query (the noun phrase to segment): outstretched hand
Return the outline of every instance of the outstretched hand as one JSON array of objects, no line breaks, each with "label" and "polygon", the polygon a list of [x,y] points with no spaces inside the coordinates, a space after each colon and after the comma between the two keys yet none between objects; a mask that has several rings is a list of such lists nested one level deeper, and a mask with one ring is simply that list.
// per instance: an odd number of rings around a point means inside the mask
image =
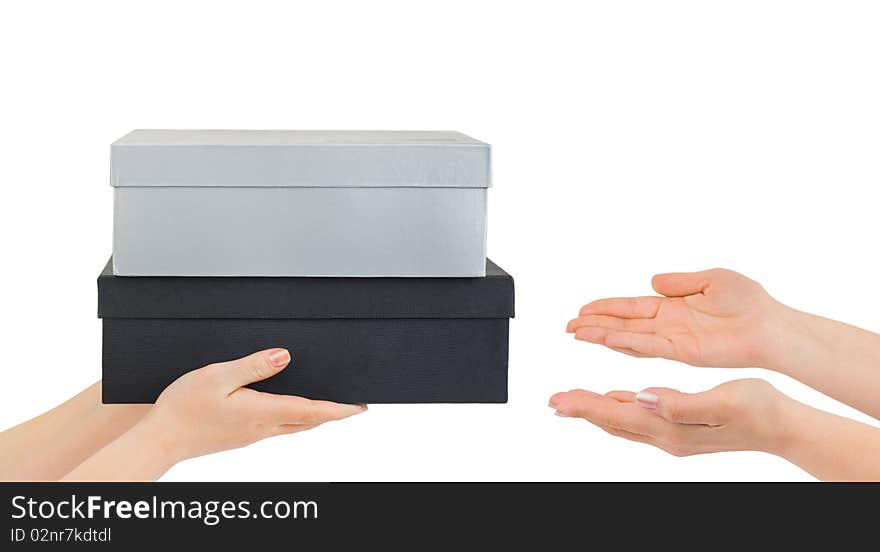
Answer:
[{"label": "outstretched hand", "polygon": [[689,394],[666,388],[650,388],[637,393],[626,391],[613,391],[605,395],[583,390],[575,390],[555,394],[550,400],[550,405],[559,416],[582,418],[613,435],[633,441],[650,444],[676,456],[684,456],[706,453],[743,450],[761,451],[780,454],[785,445],[784,428],[778,425],[779,413],[789,399],[764,380],[744,379],[725,383],[703,393]]},{"label": "outstretched hand", "polygon": [[367,406],[334,403],[294,396],[270,394],[244,387],[249,384],[269,378],[286,368],[292,358],[286,349],[271,349],[258,352],[236,360],[209,365],[181,376],[160,395],[153,409],[141,423],[161,428],[173,456],[178,460],[244,446],[268,437],[308,430],[329,421],[339,420],[365,411]]},{"label": "outstretched hand", "polygon": [[342,404],[293,396],[269,394],[251,389],[246,385],[271,377],[286,368],[292,358],[286,349],[269,349],[235,360],[208,365],[183,375],[165,389],[150,412],[130,430],[88,459],[66,476],[67,480],[153,480],[181,460],[224,450],[242,447],[268,437],[307,430],[329,421],[340,420],[365,411],[366,405]]},{"label": "outstretched hand", "polygon": [[729,367],[760,366],[773,334],[769,327],[777,312],[785,307],[770,297],[761,285],[736,272],[723,269],[714,269],[700,272],[659,274],[652,279],[652,287],[663,296],[600,299],[582,307],[578,317],[568,323],[567,329],[577,339],[603,345],[620,352],[639,357],[660,357],[698,366]]}]

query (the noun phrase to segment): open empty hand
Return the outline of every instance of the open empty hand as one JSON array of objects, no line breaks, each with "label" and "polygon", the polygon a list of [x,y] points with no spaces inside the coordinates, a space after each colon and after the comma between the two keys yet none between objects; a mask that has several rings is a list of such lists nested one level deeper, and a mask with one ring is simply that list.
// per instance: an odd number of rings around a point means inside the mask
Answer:
[{"label": "open empty hand", "polygon": [[686,456],[706,453],[750,450],[770,453],[786,459],[823,480],[880,480],[880,432],[874,427],[812,408],[788,397],[763,380],[743,379],[722,384],[706,392],[691,394],[665,388],[650,388],[639,392],[615,391],[602,395],[583,390],[574,390],[553,395],[549,402],[559,416],[584,419],[615,436],[657,447],[676,456]]},{"label": "open empty hand", "polygon": [[787,398],[768,383],[757,379],[744,379],[722,384],[707,392],[690,394],[664,388],[649,388],[637,394],[629,391],[615,391],[602,395],[583,390],[576,390],[555,394],[550,400],[550,405],[560,416],[582,418],[615,436],[652,445],[677,456],[726,451],[751,450],[781,454],[785,444],[785,428],[779,425],[781,409]]},{"label": "open empty hand", "polygon": [[[792,309],[773,299],[760,284],[730,270],[714,269],[700,272],[659,274],[651,282],[660,296],[599,299],[584,306],[566,328],[576,339],[593,342],[636,357],[660,357],[699,366],[724,367],[762,367],[784,373],[880,419],[877,398],[880,394],[880,334]],[[880,479],[880,432],[870,426],[812,408],[784,396],[763,380],[743,380],[726,383],[704,393],[688,394],[665,388],[651,388],[638,393],[617,391],[601,395],[580,389],[554,395],[550,402],[560,416],[584,418],[613,435],[659,447],[676,455],[739,450],[758,450],[780,455],[822,479]]]},{"label": "open empty hand", "polygon": [[667,358],[698,366],[729,367],[759,366],[774,334],[770,326],[778,312],[785,307],[770,297],[760,284],[738,273],[723,269],[714,269],[700,272],[660,274],[652,279],[653,288],[662,296],[599,299],[582,307],[578,317],[568,323],[567,331],[573,333],[577,339],[599,344],[634,356]]}]

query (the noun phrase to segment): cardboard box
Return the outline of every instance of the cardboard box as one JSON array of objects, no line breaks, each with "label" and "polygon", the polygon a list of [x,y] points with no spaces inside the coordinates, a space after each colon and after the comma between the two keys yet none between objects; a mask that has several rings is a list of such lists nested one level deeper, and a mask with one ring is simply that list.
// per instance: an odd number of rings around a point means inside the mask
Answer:
[{"label": "cardboard box", "polygon": [[484,278],[396,278],[124,277],[112,275],[112,259],[98,279],[98,316],[103,319],[103,399],[105,403],[152,403],[166,386],[186,372],[214,362],[234,359],[265,348],[283,347],[291,351],[292,363],[280,374],[252,386],[260,390],[349,403],[422,403],[507,402],[508,322],[514,314],[514,286],[512,277],[487,259]]},{"label": "cardboard box", "polygon": [[487,190],[490,185],[490,146],[454,131],[328,131],[136,130],[111,145],[111,183],[114,188],[114,274],[128,276],[477,277],[485,275]]}]

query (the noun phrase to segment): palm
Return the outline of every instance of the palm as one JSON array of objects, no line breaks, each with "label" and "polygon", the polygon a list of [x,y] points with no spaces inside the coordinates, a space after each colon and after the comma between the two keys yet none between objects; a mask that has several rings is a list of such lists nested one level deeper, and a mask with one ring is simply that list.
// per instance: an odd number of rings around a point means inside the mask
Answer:
[{"label": "palm", "polygon": [[754,365],[761,343],[761,324],[767,308],[774,302],[760,285],[735,272],[717,269],[700,273],[661,275],[654,279],[655,290],[669,296],[602,299],[586,305],[577,319],[571,321],[568,328],[579,339],[601,344],[634,356],[663,357],[699,366],[738,367]]},{"label": "palm", "polygon": [[654,334],[660,338],[667,340],[673,353],[670,357],[693,365],[728,367],[750,365],[750,353],[754,339],[749,313],[745,312],[725,315],[712,308],[711,304],[697,305],[696,295],[691,301],[687,298],[662,298],[654,322],[655,327]]}]

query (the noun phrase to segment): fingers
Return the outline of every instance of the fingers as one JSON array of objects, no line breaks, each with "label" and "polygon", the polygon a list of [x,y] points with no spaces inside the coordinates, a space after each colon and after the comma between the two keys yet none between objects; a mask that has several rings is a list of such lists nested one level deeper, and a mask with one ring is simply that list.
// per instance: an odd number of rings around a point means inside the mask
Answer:
[{"label": "fingers", "polygon": [[578,317],[568,322],[566,331],[574,334],[575,339],[603,345],[622,353],[636,357],[660,357],[669,358],[674,352],[674,345],[664,338],[654,335],[656,327],[654,318],[657,314],[663,298],[657,297],[603,298],[581,307]]},{"label": "fingers", "polygon": [[[575,339],[603,345],[622,353],[636,357],[662,356],[669,353],[672,344],[662,338],[651,335],[655,330],[655,323],[653,319],[659,309],[661,297],[637,297],[635,298],[614,298],[597,300],[581,308],[579,317],[568,322],[566,331],[574,334]],[[640,337],[632,338],[628,334],[644,334],[651,337]],[[628,342],[642,347],[628,346]]]},{"label": "fingers", "polygon": [[617,351],[637,357],[658,357],[672,359],[676,359],[676,348],[673,342],[666,338],[652,333],[641,333],[611,330],[600,327],[585,326],[578,329],[575,333],[575,339],[606,346]]},{"label": "fingers", "polygon": [[668,273],[655,275],[652,279],[652,287],[659,293],[668,297],[681,297],[701,293],[708,286],[710,281],[711,271],[700,271],[702,272],[680,273]]},{"label": "fingers", "polygon": [[342,419],[367,411],[367,405],[344,404],[325,401],[315,400],[294,396],[280,395],[258,392],[253,392],[259,408],[268,419],[279,425],[313,425]]},{"label": "fingers", "polygon": [[631,441],[649,444],[655,446],[659,446],[654,438],[647,435],[643,435],[622,430],[606,427],[600,427],[606,432],[614,436],[623,438]]},{"label": "fingers", "polygon": [[617,390],[606,393],[606,396],[614,399],[620,402],[633,403],[636,401],[636,393],[629,391],[618,391]]},{"label": "fingers", "polygon": [[556,414],[563,417],[579,417],[603,428],[610,428],[638,434],[654,436],[663,432],[663,426],[670,424],[654,413],[639,406],[634,402],[622,402],[610,396],[605,396],[583,390],[573,390],[568,392],[558,393],[550,398],[550,406],[556,409]]},{"label": "fingers", "polygon": [[641,333],[652,333],[655,329],[655,322],[653,319],[637,318],[633,319],[616,317],[604,315],[587,315],[585,316],[580,316],[568,322],[566,330],[569,333],[576,333],[580,328],[597,327],[612,330],[636,332]]},{"label": "fingers", "polygon": [[240,387],[271,377],[285,368],[291,360],[290,354],[286,349],[276,348],[257,352],[236,360],[209,365],[206,369],[216,376],[227,391],[231,392]]},{"label": "fingers", "polygon": [[640,318],[652,318],[656,315],[662,300],[660,297],[630,297],[628,298],[611,298],[594,301],[584,306],[580,310],[580,316],[597,315],[605,315],[614,317],[635,319]]},{"label": "fingers", "polygon": [[606,334],[603,344],[611,348],[630,350],[645,356],[671,359],[675,359],[676,348],[672,341],[664,337],[654,334],[613,331]]},{"label": "fingers", "polygon": [[683,393],[673,389],[663,388],[648,388],[638,393],[635,398],[638,405],[648,410],[653,411],[670,422],[681,424],[722,425],[728,417],[728,406],[714,390],[692,394]]},{"label": "fingers", "polygon": [[312,429],[322,424],[282,424],[284,425],[275,426],[270,432],[270,436],[282,435],[296,433]]},{"label": "fingers", "polygon": [[[551,398],[550,406],[557,409],[557,415],[565,417],[580,417],[604,430],[609,434],[633,441],[649,444],[677,456],[684,456],[718,450],[726,450],[721,442],[724,438],[714,432],[715,428],[702,424],[675,423],[666,419],[655,410],[647,407],[646,402],[650,403],[653,399],[646,394],[648,390],[639,395],[625,391],[613,391],[604,396],[584,390],[574,390],[563,393],[558,393]],[[674,391],[669,389],[652,388],[652,392],[657,395]]]},{"label": "fingers", "polygon": [[743,433],[743,417],[748,417],[756,395],[779,393],[768,384],[760,380],[740,380],[724,384],[703,393],[688,394],[672,389],[656,387],[646,389],[636,394],[628,391],[612,391],[603,396],[585,390],[575,390],[551,396],[550,405],[562,417],[581,417],[612,435],[633,441],[650,444],[676,456],[680,456],[732,450],[764,450],[755,445],[751,436]]},{"label": "fingers", "polygon": [[628,349],[613,347],[609,348],[617,352],[638,358],[650,358],[650,356]]},{"label": "fingers", "polygon": [[[638,393],[627,391],[617,390],[606,393],[605,397],[624,403],[636,404],[646,410],[653,411],[668,421],[679,424],[720,425],[726,420],[729,406],[723,398],[716,396],[715,390],[694,394],[686,394],[673,389],[656,387],[646,389]],[[558,408],[567,406],[567,396],[572,396],[593,399],[601,396],[588,391],[577,390],[554,395],[551,399],[551,406]],[[573,407],[566,412],[579,412],[584,410]]]},{"label": "fingers", "polygon": [[[580,318],[592,316],[607,316],[628,319],[650,319],[655,317],[660,306],[663,298],[646,296],[647,297],[629,297],[600,299],[583,306],[580,310]],[[657,292],[666,297],[682,297],[701,293],[707,288],[713,279],[723,272],[730,272],[717,269],[696,272],[684,273],[668,273],[655,275],[652,279],[652,286]],[[629,331],[644,331],[623,327],[616,327],[609,325],[615,323],[610,321],[605,325],[594,319],[590,325],[600,325],[613,329],[625,329]],[[569,323],[568,331],[572,332],[585,323],[573,321]]]},{"label": "fingers", "polygon": [[605,343],[605,339],[611,330],[607,328],[595,326],[585,326],[577,329],[574,333],[575,339],[592,343],[603,344]]}]

